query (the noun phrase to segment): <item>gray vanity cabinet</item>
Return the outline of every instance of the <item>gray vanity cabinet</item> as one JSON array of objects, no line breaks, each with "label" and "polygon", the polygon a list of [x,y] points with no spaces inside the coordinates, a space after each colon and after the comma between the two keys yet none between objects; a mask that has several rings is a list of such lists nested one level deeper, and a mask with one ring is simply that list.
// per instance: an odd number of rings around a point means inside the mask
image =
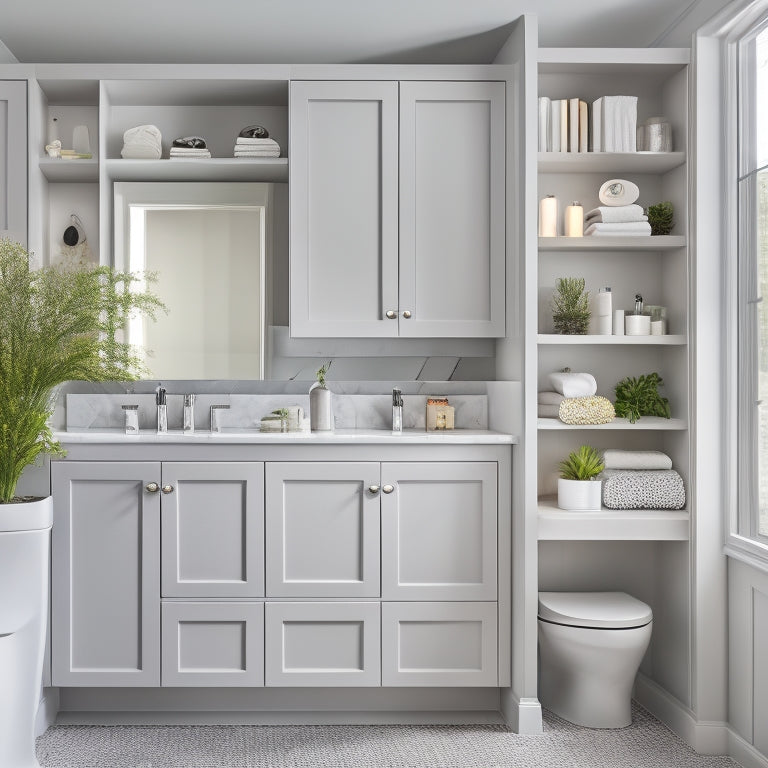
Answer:
[{"label": "gray vanity cabinet", "polygon": [[0,82],[0,237],[8,237],[25,245],[27,240],[27,81],[6,80]]},{"label": "gray vanity cabinet", "polygon": [[505,334],[505,86],[502,82],[336,82],[291,82],[291,140],[290,153],[291,259],[290,317],[291,335],[298,337],[499,337]]},{"label": "gray vanity cabinet", "polygon": [[156,686],[160,684],[160,573],[160,464],[155,462],[89,462],[53,462],[51,467],[54,520],[52,532],[52,680],[53,686]]}]

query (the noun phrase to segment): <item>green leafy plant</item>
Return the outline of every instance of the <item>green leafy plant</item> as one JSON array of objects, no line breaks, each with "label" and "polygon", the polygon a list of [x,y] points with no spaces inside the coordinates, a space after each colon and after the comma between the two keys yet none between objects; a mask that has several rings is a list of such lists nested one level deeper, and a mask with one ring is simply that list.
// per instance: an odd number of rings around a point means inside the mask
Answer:
[{"label": "green leafy plant", "polygon": [[283,419],[287,419],[289,415],[289,412],[287,408],[280,408],[272,411],[272,414],[277,416]]},{"label": "green leafy plant", "polygon": [[0,239],[0,503],[12,502],[22,471],[44,453],[62,455],[61,446],[53,437],[48,421],[54,409],[56,387],[69,380],[135,380],[144,370],[138,351],[121,339],[127,320],[138,313],[153,318],[164,305],[152,292],[136,290],[138,283],[153,276],[118,272],[107,267],[79,270],[48,266],[38,270],[30,270],[29,255],[23,246],[8,239]]},{"label": "green leafy plant", "polygon": [[664,201],[657,204],[649,206],[646,210],[646,214],[651,228],[651,235],[656,236],[668,235],[672,230],[674,223],[674,211],[672,203],[668,201]]},{"label": "green leafy plant", "polygon": [[589,293],[584,290],[585,286],[585,278],[565,277],[556,279],[556,291],[553,295],[551,304],[555,331],[559,334],[582,335],[587,333],[591,313],[589,305]]},{"label": "green leafy plant", "polygon": [[601,454],[593,447],[586,445],[581,445],[578,450],[570,453],[568,457],[559,464],[560,478],[567,480],[591,480],[602,472],[604,468],[604,463]]},{"label": "green leafy plant", "polygon": [[630,423],[634,423],[642,416],[656,416],[670,419],[670,407],[668,399],[659,395],[657,388],[664,383],[658,373],[654,372],[649,374],[636,377],[627,377],[618,382],[615,387],[615,411],[617,416],[629,418]]},{"label": "green leafy plant", "polygon": [[326,375],[331,365],[332,361],[330,361],[325,364],[316,372],[316,376],[319,386],[324,389],[326,388]]}]

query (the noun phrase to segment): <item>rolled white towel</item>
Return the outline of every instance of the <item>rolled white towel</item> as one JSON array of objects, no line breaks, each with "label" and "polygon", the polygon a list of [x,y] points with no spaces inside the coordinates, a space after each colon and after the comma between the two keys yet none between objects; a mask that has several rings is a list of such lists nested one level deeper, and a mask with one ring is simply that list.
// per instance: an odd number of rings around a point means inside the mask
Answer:
[{"label": "rolled white towel", "polygon": [[603,454],[605,469],[626,470],[672,470],[672,459],[663,452],[654,450],[642,451],[637,451],[614,449],[606,449]]},{"label": "rolled white towel", "polygon": [[642,207],[636,204],[621,206],[600,206],[589,211],[585,215],[585,220],[588,225],[594,223],[613,223],[644,222],[648,220]]},{"label": "rolled white towel", "polygon": [[538,409],[538,418],[559,418],[559,405],[551,405],[543,404],[539,403],[537,407]]},{"label": "rolled white towel", "polygon": [[584,236],[634,236],[651,235],[651,225],[647,222],[606,223],[595,223],[588,226],[584,232]]},{"label": "rolled white towel", "polygon": [[595,377],[588,373],[560,372],[553,372],[549,377],[552,388],[566,398],[590,397],[595,395],[597,390],[597,386]]},{"label": "rolled white towel", "polygon": [[123,137],[124,144],[152,146],[161,147],[161,131],[154,125],[148,124],[134,127],[129,129],[124,132]]},{"label": "rolled white towel", "polygon": [[538,392],[538,404],[543,405],[548,405],[559,406],[561,402],[565,399],[564,395],[557,392],[543,391]]}]

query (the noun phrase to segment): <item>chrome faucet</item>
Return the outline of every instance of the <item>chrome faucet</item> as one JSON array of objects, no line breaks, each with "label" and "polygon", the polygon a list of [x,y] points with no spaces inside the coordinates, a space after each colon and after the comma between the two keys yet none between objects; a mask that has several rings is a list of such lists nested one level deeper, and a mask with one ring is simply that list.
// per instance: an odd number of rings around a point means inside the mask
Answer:
[{"label": "chrome faucet", "polygon": [[167,413],[166,390],[161,384],[156,390],[157,422],[157,434],[167,433]]},{"label": "chrome faucet", "polygon": [[194,414],[195,394],[188,394],[184,395],[183,404],[183,432],[186,434],[190,434],[194,432],[195,428]]},{"label": "chrome faucet", "polygon": [[219,411],[225,409],[229,409],[231,405],[225,404],[215,404],[210,406],[210,431],[213,433],[221,433],[221,427],[219,419]]},{"label": "chrome faucet", "polygon": [[401,390],[398,388],[393,388],[392,395],[392,431],[395,433],[402,433],[403,401]]}]

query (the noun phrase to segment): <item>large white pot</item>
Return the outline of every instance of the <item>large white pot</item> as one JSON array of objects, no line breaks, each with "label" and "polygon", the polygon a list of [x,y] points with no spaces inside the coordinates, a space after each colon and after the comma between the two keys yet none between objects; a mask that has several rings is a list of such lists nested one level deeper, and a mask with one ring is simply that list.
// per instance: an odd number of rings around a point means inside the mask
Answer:
[{"label": "large white pot", "polygon": [[602,480],[566,480],[558,477],[558,508],[570,511],[599,511],[601,507],[601,500]]},{"label": "large white pot", "polygon": [[50,534],[53,516],[52,498],[48,497],[27,503],[0,504],[0,765],[4,768],[38,768],[35,752],[35,720],[39,701],[45,641],[48,599]]}]

